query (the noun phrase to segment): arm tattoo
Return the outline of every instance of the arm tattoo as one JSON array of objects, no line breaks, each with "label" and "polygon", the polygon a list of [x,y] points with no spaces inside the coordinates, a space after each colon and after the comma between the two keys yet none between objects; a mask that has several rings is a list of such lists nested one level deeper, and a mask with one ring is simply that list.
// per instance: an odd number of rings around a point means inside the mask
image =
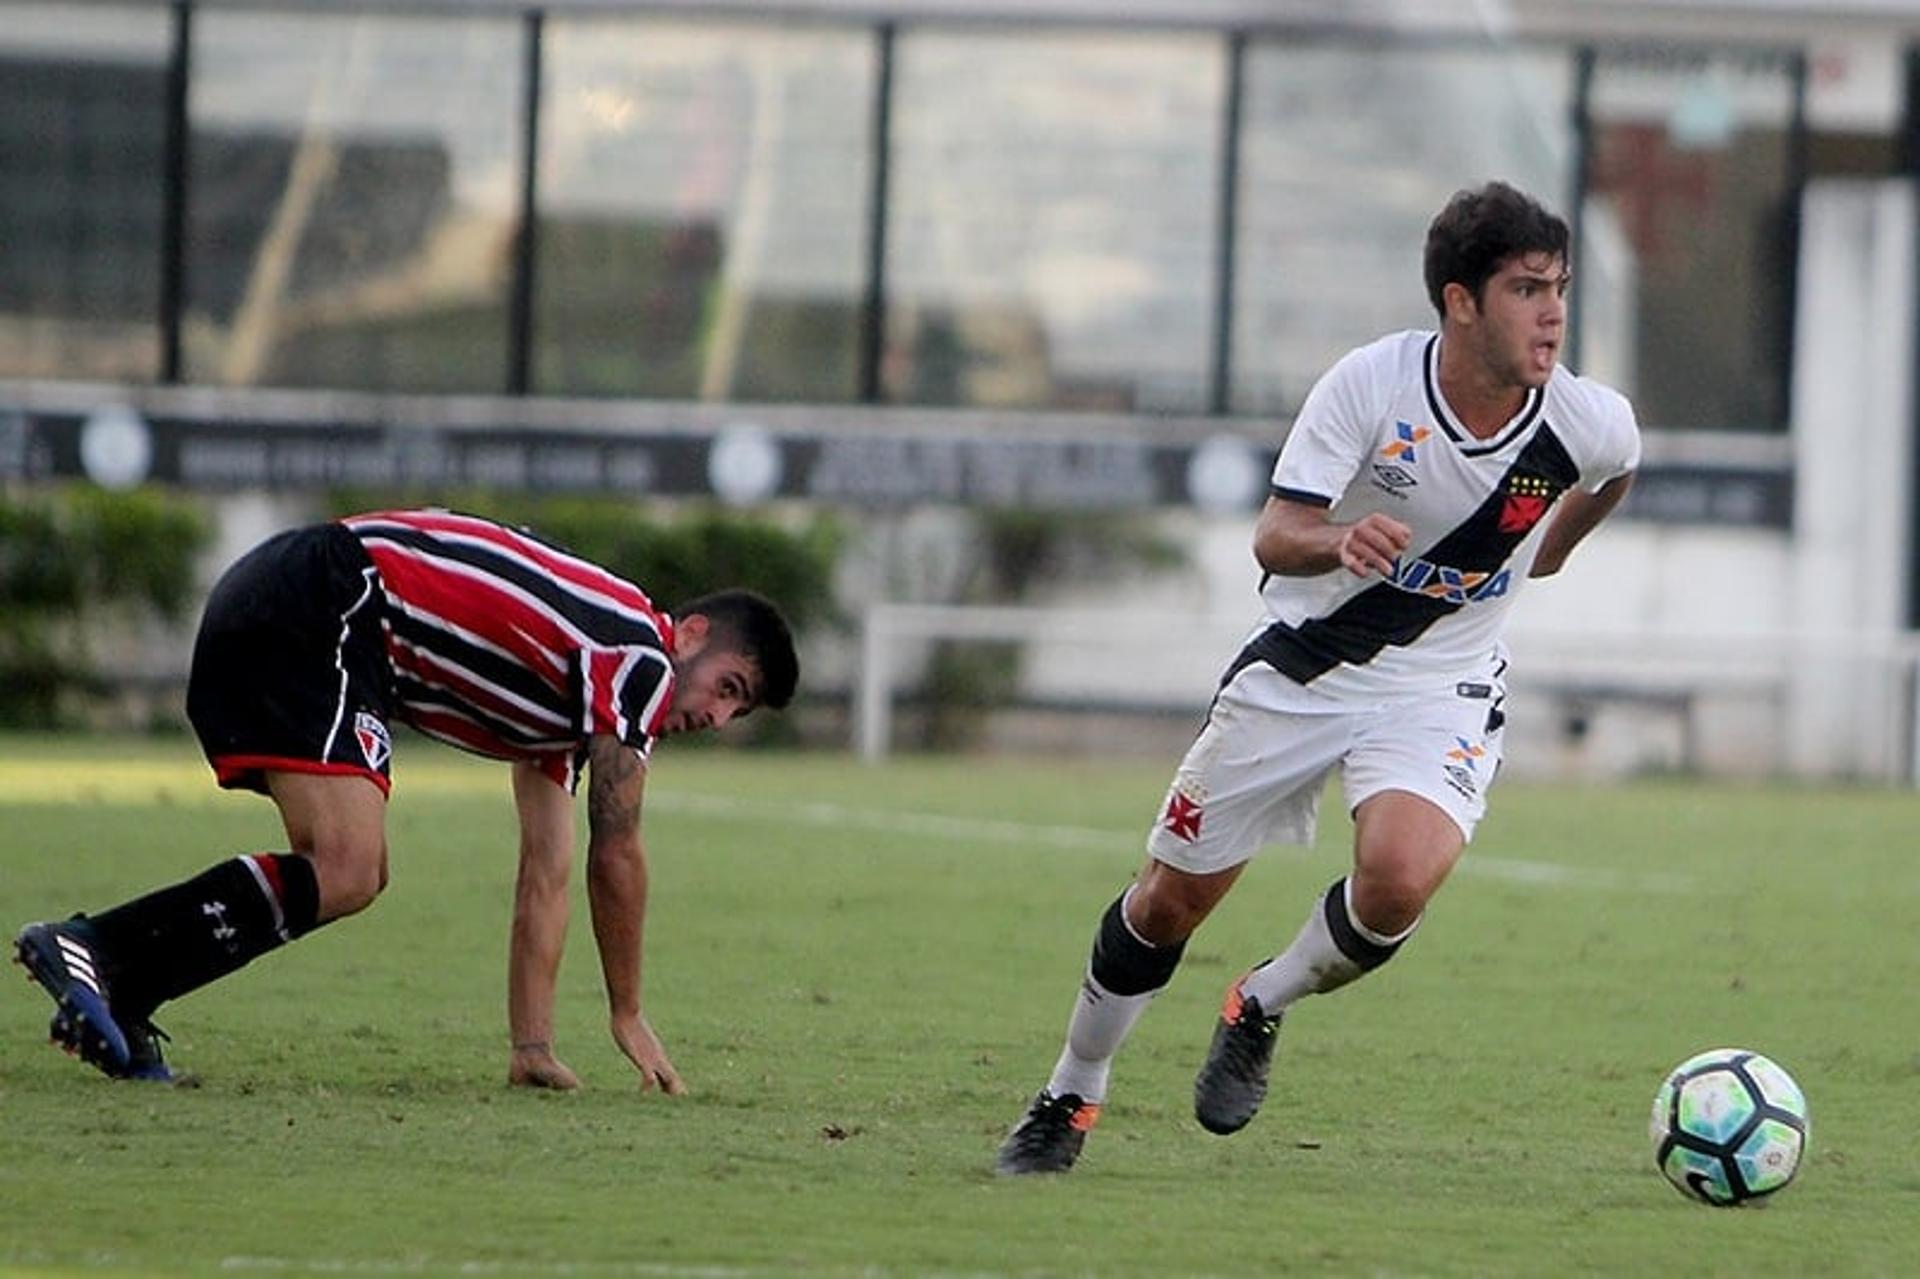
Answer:
[{"label": "arm tattoo", "polygon": [[636,753],[621,743],[610,741],[596,746],[592,754],[588,804],[589,819],[592,830],[607,833],[630,831],[637,826],[640,806],[640,777],[643,767]]}]

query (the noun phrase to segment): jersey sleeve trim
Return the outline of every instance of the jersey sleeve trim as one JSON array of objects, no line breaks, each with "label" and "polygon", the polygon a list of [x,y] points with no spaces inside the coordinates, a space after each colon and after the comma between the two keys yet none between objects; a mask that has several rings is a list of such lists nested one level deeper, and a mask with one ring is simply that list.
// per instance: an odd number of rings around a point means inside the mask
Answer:
[{"label": "jersey sleeve trim", "polygon": [[1334,499],[1329,496],[1273,483],[1270,487],[1270,493],[1272,497],[1325,509],[1332,507]]}]

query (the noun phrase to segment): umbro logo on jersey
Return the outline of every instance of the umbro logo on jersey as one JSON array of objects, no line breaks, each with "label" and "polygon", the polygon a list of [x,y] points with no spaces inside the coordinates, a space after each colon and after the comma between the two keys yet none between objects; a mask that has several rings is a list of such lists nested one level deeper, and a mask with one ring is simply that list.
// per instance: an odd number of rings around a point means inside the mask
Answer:
[{"label": "umbro logo on jersey", "polygon": [[1418,480],[1411,474],[1399,466],[1381,463],[1375,463],[1372,468],[1374,476],[1374,486],[1398,498],[1405,499],[1406,495],[1401,490],[1417,486]]}]

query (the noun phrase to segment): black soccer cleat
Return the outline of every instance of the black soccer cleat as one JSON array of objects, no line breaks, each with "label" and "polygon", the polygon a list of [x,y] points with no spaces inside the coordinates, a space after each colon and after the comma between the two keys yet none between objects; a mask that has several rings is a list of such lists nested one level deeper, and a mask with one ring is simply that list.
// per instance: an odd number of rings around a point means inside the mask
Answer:
[{"label": "black soccer cleat", "polygon": [[1102,1106],[1070,1093],[1056,1097],[1043,1088],[999,1149],[995,1170],[1000,1176],[1066,1172],[1073,1166],[1084,1144],[1086,1134],[1096,1123]]},{"label": "black soccer cleat", "polygon": [[165,1037],[144,1018],[122,1020],[114,1013],[98,956],[84,929],[69,921],[63,924],[37,923],[24,927],[14,940],[15,959],[54,1000],[57,1007],[49,1026],[50,1040],[112,1078],[172,1082],[175,1076],[165,1064],[156,1037]]},{"label": "black soccer cleat", "polygon": [[1274,1050],[1283,1013],[1265,1014],[1257,998],[1244,994],[1239,980],[1228,989],[1207,1056],[1194,1082],[1194,1110],[1197,1121],[1210,1132],[1227,1136],[1240,1130],[1255,1117],[1266,1095]]},{"label": "black soccer cleat", "polygon": [[122,1021],[121,1026],[129,1047],[129,1061],[125,1079],[198,1087],[197,1077],[175,1072],[166,1065],[159,1041],[170,1041],[170,1036],[149,1020],[143,1019],[136,1022]]}]

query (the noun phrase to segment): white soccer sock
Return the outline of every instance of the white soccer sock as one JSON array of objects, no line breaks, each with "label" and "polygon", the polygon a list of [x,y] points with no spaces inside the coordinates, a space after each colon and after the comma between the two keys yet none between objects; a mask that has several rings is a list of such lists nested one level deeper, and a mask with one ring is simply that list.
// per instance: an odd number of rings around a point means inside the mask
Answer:
[{"label": "white soccer sock", "polygon": [[1070,1018],[1066,1042],[1047,1087],[1054,1096],[1072,1093],[1091,1103],[1104,1100],[1113,1059],[1132,1028],[1158,991],[1128,996],[1115,994],[1102,988],[1089,973],[1083,980],[1081,991]]},{"label": "white soccer sock", "polygon": [[[1326,901],[1316,899],[1302,928],[1285,951],[1253,970],[1242,983],[1243,993],[1255,997],[1266,1014],[1277,1013],[1307,994],[1331,992],[1371,971],[1343,952],[1335,942],[1326,919]],[[1396,936],[1383,935],[1368,928],[1352,914],[1350,878],[1341,883],[1347,917],[1356,933],[1376,946],[1395,948],[1417,928],[1419,919]]]}]

